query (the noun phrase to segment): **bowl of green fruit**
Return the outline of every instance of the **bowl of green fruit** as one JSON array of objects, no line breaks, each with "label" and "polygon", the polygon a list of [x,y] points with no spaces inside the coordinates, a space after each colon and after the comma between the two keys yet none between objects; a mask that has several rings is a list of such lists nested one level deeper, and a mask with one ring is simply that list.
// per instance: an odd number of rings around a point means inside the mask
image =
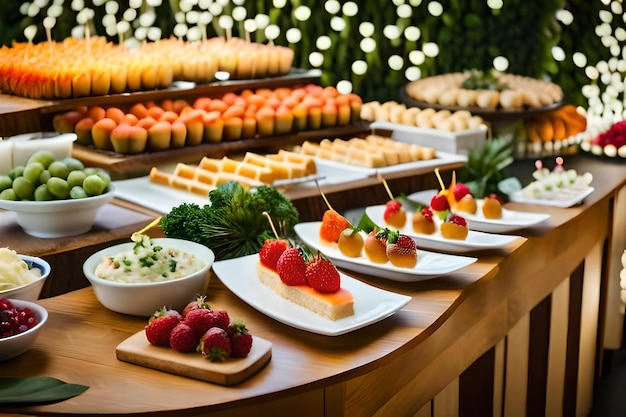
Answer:
[{"label": "bowl of green fruit", "polygon": [[83,234],[91,229],[99,209],[114,197],[114,188],[107,172],[101,168],[84,167],[81,161],[71,157],[57,159],[50,151],[38,151],[33,153],[26,163],[13,168],[7,175],[0,175],[0,209],[14,212],[19,226],[29,235],[42,238],[53,238]]}]

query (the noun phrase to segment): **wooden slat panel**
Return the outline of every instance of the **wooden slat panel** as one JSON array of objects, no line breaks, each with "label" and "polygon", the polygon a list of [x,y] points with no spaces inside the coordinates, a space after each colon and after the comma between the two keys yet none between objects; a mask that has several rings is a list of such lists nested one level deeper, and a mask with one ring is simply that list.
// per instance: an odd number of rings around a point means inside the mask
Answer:
[{"label": "wooden slat panel", "polygon": [[546,396],[545,416],[559,416],[563,415],[563,403],[565,368],[565,354],[567,347],[567,334],[569,310],[569,300],[570,288],[569,279],[566,279],[556,288],[551,297],[552,303],[550,321],[550,337],[548,355],[548,363],[546,392],[550,394]]},{"label": "wooden slat panel", "polygon": [[493,411],[494,395],[494,371],[495,349],[490,349],[478,359],[465,371],[460,375],[459,400],[459,413],[460,417],[487,416]]},{"label": "wooden slat panel", "polygon": [[432,417],[432,403],[428,401],[416,414],[415,412],[414,417]]},{"label": "wooden slat panel", "polygon": [[529,362],[527,390],[528,394],[527,401],[527,415],[532,416],[541,416],[545,410],[548,361],[548,353],[550,330],[550,321],[551,297],[547,297],[530,312]]},{"label": "wooden slat panel", "polygon": [[569,310],[568,326],[566,357],[566,365],[564,383],[563,410],[562,417],[576,417],[578,363],[579,355],[580,327],[581,317],[580,307],[582,302],[583,276],[584,262],[571,274],[570,279]]},{"label": "wooden slat panel", "polygon": [[432,403],[433,404],[432,417],[455,417],[459,416],[459,378],[455,378],[446,388],[436,395]]},{"label": "wooden slat panel", "polygon": [[592,408],[595,369],[596,361],[596,337],[597,333],[600,301],[601,271],[603,242],[599,242],[588,255],[585,261],[581,311],[580,350],[579,358],[577,407],[576,415],[588,415]]},{"label": "wooden slat panel", "polygon": [[505,390],[504,401],[504,417],[526,417],[527,386],[528,374],[527,370],[529,361],[528,355],[528,351],[530,332],[530,315],[528,314],[520,319],[516,325],[512,327],[507,337]]},{"label": "wooden slat panel", "polygon": [[506,339],[504,339],[494,346],[494,381],[493,404],[493,417],[502,417],[504,410],[504,391],[505,371],[506,349]]}]

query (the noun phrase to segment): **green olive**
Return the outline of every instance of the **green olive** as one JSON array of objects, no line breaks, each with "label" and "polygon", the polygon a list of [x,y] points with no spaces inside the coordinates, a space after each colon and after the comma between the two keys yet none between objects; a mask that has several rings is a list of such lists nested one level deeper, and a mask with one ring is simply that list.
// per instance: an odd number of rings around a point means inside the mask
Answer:
[{"label": "green olive", "polygon": [[22,176],[24,171],[25,167],[24,165],[20,165],[11,169],[8,174],[10,178],[14,180],[16,178]]},{"label": "green olive", "polygon": [[67,166],[70,171],[70,172],[75,171],[83,171],[85,168],[83,163],[79,160],[75,158],[71,157],[67,157],[62,160],[63,163]]},{"label": "green olive", "polygon": [[13,182],[12,187],[15,192],[16,196],[21,200],[32,200],[34,195],[35,185],[25,177],[21,176],[16,178]]},{"label": "green olive", "polygon": [[81,186],[75,186],[70,189],[70,193],[69,194],[72,199],[88,198],[87,197],[89,196],[87,194]]},{"label": "green olive", "polygon": [[40,150],[31,155],[27,161],[27,165],[33,162],[39,162],[43,164],[46,169],[49,165],[56,160],[55,155],[50,151],[44,150]]},{"label": "green olive", "polygon": [[92,175],[88,175],[85,179],[83,183],[83,188],[88,196],[93,196],[100,195],[103,193],[107,186],[103,179],[99,176],[94,174]]},{"label": "green olive", "polygon": [[12,185],[13,180],[7,175],[0,175],[0,191],[2,191],[11,187]]},{"label": "green olive", "polygon": [[49,171],[47,169],[43,171],[42,171],[40,175],[39,176],[39,183],[42,184],[46,184],[48,180],[52,177]]},{"label": "green olive", "polygon": [[59,199],[66,199],[69,194],[69,186],[66,180],[58,177],[52,177],[47,181],[47,186],[50,193]]},{"label": "green olive", "polygon": [[68,186],[69,184],[70,189],[75,186],[82,186],[83,183],[86,178],[86,174],[81,170],[76,170],[70,172],[67,178]]},{"label": "green olive", "polygon": [[26,165],[22,175],[33,184],[38,184],[40,183],[39,179],[40,175],[45,169],[42,163],[38,162],[33,162]]},{"label": "green olive", "polygon": [[11,187],[0,192],[0,200],[10,200],[14,201],[18,200],[18,198],[15,192]]},{"label": "green olive", "polygon": [[48,189],[47,184],[41,184],[35,189],[34,193],[34,197],[35,201],[49,201],[54,199],[54,197],[50,192]]},{"label": "green olive", "polygon": [[52,177],[56,177],[64,179],[67,179],[68,176],[70,171],[66,164],[61,161],[54,161],[48,166],[48,170],[50,173]]}]

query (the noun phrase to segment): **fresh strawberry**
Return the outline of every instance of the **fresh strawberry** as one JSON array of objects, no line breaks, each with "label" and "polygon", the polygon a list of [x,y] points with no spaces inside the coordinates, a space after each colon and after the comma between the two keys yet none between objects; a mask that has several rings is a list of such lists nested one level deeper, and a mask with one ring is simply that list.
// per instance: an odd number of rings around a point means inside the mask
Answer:
[{"label": "fresh strawberry", "polygon": [[336,268],[331,261],[326,258],[318,252],[317,256],[309,261],[306,266],[306,279],[309,285],[314,289],[320,292],[327,293],[332,293],[337,292],[340,288],[340,275]]},{"label": "fresh strawberry", "polygon": [[197,348],[199,352],[213,362],[222,362],[227,358],[231,356],[232,350],[231,342],[227,332],[223,329],[218,327],[212,327],[205,332],[205,333],[201,338]]},{"label": "fresh strawberry", "polygon": [[283,283],[290,286],[297,285],[306,285],[307,283],[305,274],[306,268],[306,264],[300,249],[296,247],[286,249],[277,261],[276,270]]},{"label": "fresh strawberry", "polygon": [[198,296],[195,300],[188,303],[183,309],[181,313],[182,317],[185,318],[190,311],[197,309],[210,309],[209,305],[206,301],[206,296]]},{"label": "fresh strawberry", "polygon": [[145,334],[148,341],[150,343],[157,346],[170,346],[170,335],[172,330],[178,323],[182,321],[182,316],[177,311],[164,307],[161,309],[156,311],[149,320],[149,322],[145,328]]},{"label": "fresh strawberry", "polygon": [[406,235],[397,234],[399,235],[391,235],[386,248],[386,254],[390,262],[397,267],[405,267],[407,268],[415,266],[417,262],[417,248],[414,240]]},{"label": "fresh strawberry", "polygon": [[232,351],[231,356],[243,358],[248,356],[251,350],[253,342],[253,336],[249,332],[243,321],[238,321],[228,326],[227,332],[230,338]]},{"label": "fresh strawberry", "polygon": [[431,201],[430,205],[433,210],[438,211],[445,211],[450,209],[449,203],[447,197],[442,194],[438,194],[432,198]]},{"label": "fresh strawberry", "polygon": [[456,184],[452,191],[455,199],[456,201],[460,201],[464,196],[470,193],[470,190],[468,186],[462,183],[457,183],[459,184]]},{"label": "fresh strawberry", "polygon": [[488,196],[488,198],[494,199],[497,200],[502,206],[504,203],[504,201],[501,196],[495,193],[490,193]]},{"label": "fresh strawberry", "polygon": [[226,329],[228,326],[230,321],[228,313],[223,310],[196,309],[191,311],[184,319],[184,322],[188,325],[195,331],[197,336],[200,337],[211,327],[220,327]]},{"label": "fresh strawberry", "polygon": [[386,220],[387,220],[392,216],[399,212],[402,208],[402,203],[397,200],[389,200],[386,204],[385,210],[383,216],[385,221]]},{"label": "fresh strawberry", "polygon": [[449,216],[448,221],[451,223],[456,224],[460,226],[466,227],[467,225],[466,219],[456,214],[453,213]]},{"label": "fresh strawberry", "polygon": [[330,209],[324,212],[320,228],[320,239],[324,242],[337,242],[342,231],[349,227],[350,227],[350,222],[343,216],[334,210]]},{"label": "fresh strawberry", "polygon": [[172,330],[170,336],[170,341],[169,341],[171,348],[172,348],[180,352],[194,352],[199,342],[199,338],[193,329],[189,325],[184,322],[179,322]]},{"label": "fresh strawberry", "polygon": [[275,271],[278,260],[282,254],[288,247],[288,242],[284,240],[268,239],[264,243],[259,252],[260,262],[265,266]]}]

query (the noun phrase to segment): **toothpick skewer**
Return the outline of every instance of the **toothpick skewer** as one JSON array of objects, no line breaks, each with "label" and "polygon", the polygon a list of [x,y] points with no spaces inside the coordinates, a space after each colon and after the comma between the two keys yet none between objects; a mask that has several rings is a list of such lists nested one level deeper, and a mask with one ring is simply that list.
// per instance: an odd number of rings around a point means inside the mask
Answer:
[{"label": "toothpick skewer", "polygon": [[147,225],[140,230],[133,233],[131,237],[131,241],[137,242],[141,240],[141,235],[142,235],[148,230],[157,225],[161,221],[162,217],[163,216],[159,216]]},{"label": "toothpick skewer", "polygon": [[272,230],[277,240],[278,238],[279,240],[279,236],[276,230],[272,219],[268,212],[264,211],[263,212],[262,214],[267,217],[270,224]]},{"label": "toothpick skewer", "polygon": [[381,181],[385,188],[388,194],[390,200],[394,200],[394,197],[386,181],[381,175],[378,171],[377,173],[378,179]]},{"label": "toothpick skewer", "polygon": [[330,204],[325,195],[322,191],[316,178],[315,182],[319,192],[321,195],[327,206],[329,210],[333,210],[332,206]]}]

